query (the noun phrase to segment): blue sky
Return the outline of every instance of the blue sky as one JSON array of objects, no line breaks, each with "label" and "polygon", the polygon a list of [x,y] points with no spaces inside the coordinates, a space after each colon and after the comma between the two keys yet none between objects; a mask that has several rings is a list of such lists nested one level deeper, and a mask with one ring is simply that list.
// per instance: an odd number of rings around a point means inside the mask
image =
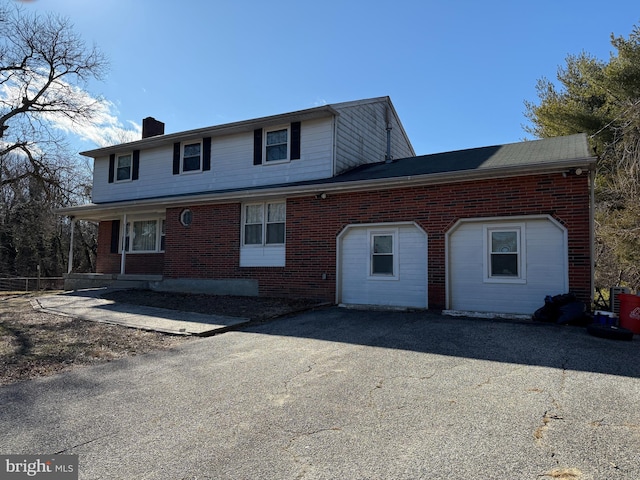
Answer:
[{"label": "blue sky", "polygon": [[[598,2],[589,0],[489,0],[481,1],[443,0],[329,0],[315,1],[273,0],[269,2],[250,0],[34,0],[22,3],[27,11],[52,12],[68,17],[85,41],[96,44],[110,58],[110,72],[104,81],[90,85],[90,91],[113,102],[116,114],[123,127],[150,115],[164,122],[169,133],[298,110],[325,104],[389,95],[418,154],[423,154],[521,141],[528,136],[521,126],[526,123],[524,100],[536,101],[535,82],[543,76],[553,79],[567,55],[586,51],[605,61],[611,52],[610,35],[628,36],[634,25],[640,25],[640,11],[637,1]],[[92,144],[81,142],[80,148],[94,148]]]}]

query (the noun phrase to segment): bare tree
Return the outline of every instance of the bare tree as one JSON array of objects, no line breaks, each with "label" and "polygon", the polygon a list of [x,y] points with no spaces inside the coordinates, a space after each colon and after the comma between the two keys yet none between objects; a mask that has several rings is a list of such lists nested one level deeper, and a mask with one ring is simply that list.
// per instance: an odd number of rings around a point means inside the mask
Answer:
[{"label": "bare tree", "polygon": [[[104,107],[100,100],[86,93],[87,83],[93,79],[101,79],[109,65],[103,54],[94,46],[89,46],[75,33],[69,20],[54,14],[29,14],[22,8],[0,0],[0,198],[4,200],[0,204],[0,273],[30,275],[36,266],[53,275],[64,271],[65,255],[68,251],[69,221],[52,214],[53,209],[88,199],[90,189],[86,169],[76,160],[77,153],[71,153],[60,125],[69,131],[78,126],[91,124]],[[83,236],[79,246],[88,252],[77,252],[80,259],[89,258],[84,262],[91,268],[91,251],[95,246],[95,227],[78,232]]]},{"label": "bare tree", "polygon": [[[5,4],[0,10],[0,186],[29,177],[50,187],[61,187],[55,183],[57,174],[69,167],[63,159],[69,158],[64,139],[52,126],[52,119],[73,123],[90,122],[99,107],[99,101],[86,94],[84,88],[90,79],[100,79],[106,71],[108,65],[104,55],[94,46],[89,48],[74,31],[68,19],[53,14],[43,15],[25,13],[20,7],[10,7]],[[26,168],[21,171],[22,178],[12,177],[2,158],[9,155],[22,159]]]}]

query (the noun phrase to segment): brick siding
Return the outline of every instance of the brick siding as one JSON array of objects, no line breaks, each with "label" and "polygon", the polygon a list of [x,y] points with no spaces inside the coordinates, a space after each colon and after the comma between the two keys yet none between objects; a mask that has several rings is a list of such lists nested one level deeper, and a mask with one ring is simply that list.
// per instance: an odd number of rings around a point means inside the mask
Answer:
[{"label": "brick siding", "polygon": [[[286,267],[239,267],[241,203],[190,207],[193,213],[193,223],[187,228],[178,222],[182,208],[166,209],[166,246],[162,273],[166,277],[258,279],[261,295],[306,297],[335,302],[336,270],[336,237],[347,225],[385,222],[416,221],[428,234],[428,292],[430,308],[440,309],[445,307],[445,234],[460,218],[499,217],[533,215],[551,215],[568,229],[569,287],[579,298],[588,303],[591,296],[589,197],[589,175],[578,176],[556,173],[477,181],[349,193],[327,193],[327,199],[310,196],[287,199],[286,240]],[[120,256],[109,254],[110,222],[100,222],[97,268],[99,272],[112,273],[116,265],[119,272]],[[127,255],[127,273],[134,273],[134,268],[144,268],[131,255]],[[135,273],[155,273],[162,260],[149,261],[149,271]]]}]

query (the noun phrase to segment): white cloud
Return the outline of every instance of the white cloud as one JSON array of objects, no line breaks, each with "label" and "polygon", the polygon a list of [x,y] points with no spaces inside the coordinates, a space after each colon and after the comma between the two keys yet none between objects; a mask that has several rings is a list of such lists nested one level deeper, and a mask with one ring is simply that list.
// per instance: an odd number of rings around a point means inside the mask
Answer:
[{"label": "white cloud", "polygon": [[[90,107],[92,114],[90,119],[77,115],[70,115],[63,112],[50,112],[39,114],[40,118],[46,122],[54,129],[83,141],[92,143],[100,147],[137,140],[141,138],[141,125],[129,119],[125,124],[118,118],[118,111],[114,103],[108,100],[95,97],[80,88],[60,81],[58,85],[52,85],[43,97],[44,101],[56,98],[64,98],[65,103],[70,103],[81,108]],[[6,107],[11,108],[11,105],[19,105],[23,86],[15,83],[6,82],[0,86],[0,102]],[[33,87],[30,91],[32,98],[35,89],[39,86],[37,75],[32,72],[31,78]]]}]

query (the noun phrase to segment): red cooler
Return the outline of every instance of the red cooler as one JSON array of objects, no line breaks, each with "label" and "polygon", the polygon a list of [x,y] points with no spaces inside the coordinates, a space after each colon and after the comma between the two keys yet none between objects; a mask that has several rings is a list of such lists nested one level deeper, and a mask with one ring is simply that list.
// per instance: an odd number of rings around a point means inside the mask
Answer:
[{"label": "red cooler", "polygon": [[617,295],[620,302],[619,326],[632,331],[636,334],[640,334],[640,296],[622,293]]}]

